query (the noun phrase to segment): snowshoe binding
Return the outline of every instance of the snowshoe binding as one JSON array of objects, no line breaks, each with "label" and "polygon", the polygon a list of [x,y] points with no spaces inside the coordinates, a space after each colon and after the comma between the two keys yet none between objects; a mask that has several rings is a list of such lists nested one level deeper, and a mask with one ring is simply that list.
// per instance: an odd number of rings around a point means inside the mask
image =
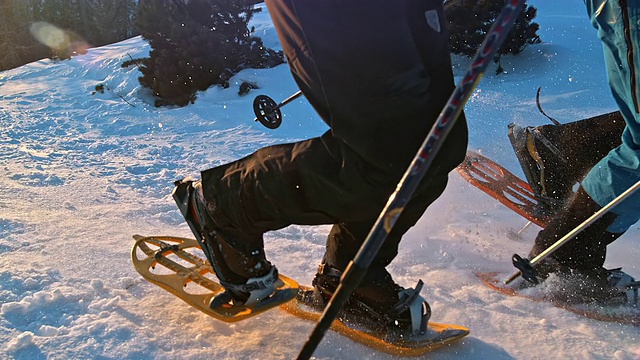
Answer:
[{"label": "snowshoe binding", "polygon": [[567,166],[567,160],[557,147],[535,127],[521,127],[512,123],[509,127],[508,136],[527,180],[531,187],[538,201],[540,214],[550,215],[557,209],[561,208],[563,204],[573,192],[574,179],[568,179],[565,171],[559,170]]},{"label": "snowshoe binding", "polygon": [[[423,283],[419,282],[415,289],[405,289],[397,285],[389,275],[375,283],[361,285],[352,295],[331,325],[331,330],[346,337],[371,348],[397,356],[420,356],[469,335],[469,329],[460,325],[429,322],[431,311],[429,306],[419,294]],[[301,286],[296,300],[283,304],[282,309],[295,316],[309,321],[318,322],[327,303],[340,282],[341,272],[328,265],[321,265],[311,287]]]},{"label": "snowshoe binding", "polygon": [[266,259],[263,248],[250,249],[237,242],[229,241],[218,228],[215,221],[207,209],[207,204],[203,194],[201,181],[183,180],[175,182],[176,187],[172,194],[181,212],[214,270],[216,275],[225,291],[213,297],[209,305],[212,309],[231,308],[258,307],[266,304],[272,307],[289,300],[294,297],[289,293],[282,297],[277,291],[286,284],[279,278],[277,269]]},{"label": "snowshoe binding", "polygon": [[[396,284],[390,276],[376,283],[361,285],[352,295],[343,308],[339,316],[343,322],[359,327],[365,327],[377,333],[385,333],[391,336],[407,336],[424,334],[431,314],[430,306],[419,294],[423,284],[420,280],[415,288],[405,289]],[[313,291],[301,291],[298,296],[299,301],[320,311],[324,308],[340,283],[341,271],[326,264],[321,264],[313,281]]]}]

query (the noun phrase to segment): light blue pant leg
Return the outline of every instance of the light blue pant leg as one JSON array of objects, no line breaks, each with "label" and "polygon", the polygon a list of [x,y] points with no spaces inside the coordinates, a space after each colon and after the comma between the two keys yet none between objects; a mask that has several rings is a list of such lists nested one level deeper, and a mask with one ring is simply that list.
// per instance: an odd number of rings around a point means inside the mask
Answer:
[{"label": "light blue pant leg", "polygon": [[[613,150],[591,169],[583,182],[583,186],[587,192],[599,205],[604,206],[640,180],[640,22],[640,0],[613,1],[601,0],[585,0],[589,16],[603,43],[604,56],[609,82],[613,96],[627,124],[622,137],[622,144]],[[640,219],[640,191],[636,193],[614,208],[612,212],[618,215],[617,220],[609,227],[608,231],[618,233],[623,232]],[[624,33],[628,28],[629,34]]]}]

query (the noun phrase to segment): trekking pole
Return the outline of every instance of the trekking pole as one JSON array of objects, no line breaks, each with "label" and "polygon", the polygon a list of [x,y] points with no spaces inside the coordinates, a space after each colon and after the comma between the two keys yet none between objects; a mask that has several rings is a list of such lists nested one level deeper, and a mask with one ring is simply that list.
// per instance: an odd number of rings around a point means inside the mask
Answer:
[{"label": "trekking pole", "polygon": [[509,0],[487,34],[485,39],[472,60],[463,78],[456,87],[437,119],[419,150],[391,196],[358,252],[343,273],[339,285],[325,308],[323,313],[296,359],[305,360],[310,358],[341,309],[363,278],[368,268],[429,167],[456,120],[462,111],[465,104],[500,46],[504,40],[524,5],[525,0]]},{"label": "trekking pole", "polygon": [[528,280],[536,278],[533,266],[551,254],[586,228],[603,216],[618,204],[634,193],[640,186],[640,181],[639,181],[629,188],[605,206],[588,218],[574,229],[568,233],[552,245],[531,260],[524,259],[517,254],[513,256],[513,260],[514,264],[519,270],[510,276],[508,279],[504,280],[504,284],[509,284],[520,276]]}]

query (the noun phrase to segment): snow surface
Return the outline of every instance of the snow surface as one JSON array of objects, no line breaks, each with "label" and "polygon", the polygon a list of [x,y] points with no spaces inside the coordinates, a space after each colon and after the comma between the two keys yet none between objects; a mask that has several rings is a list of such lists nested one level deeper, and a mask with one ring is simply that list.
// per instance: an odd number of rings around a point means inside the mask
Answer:
[{"label": "snow surface", "polygon": [[[91,49],[87,54],[62,62],[42,60],[0,74],[0,359],[294,359],[314,325],[274,310],[244,322],[229,325],[207,317],[161,289],[143,280],[131,266],[129,255],[133,234],[191,236],[170,196],[173,181],[185,176],[200,176],[198,171],[242,157],[265,145],[304,139],[321,134],[327,129],[302,97],[283,108],[284,124],[274,132],[253,121],[252,100],[260,92],[280,101],[298,91],[285,64],[269,70],[245,70],[233,78],[231,89],[212,88],[199,94],[195,104],[182,108],[154,108],[148,91],[138,86],[139,71],[135,66],[120,68],[122,61],[147,55],[150,47],[138,37],[112,45]],[[433,359],[640,359],[640,328],[586,319],[546,304],[504,296],[483,286],[473,274],[477,271],[501,271],[511,274],[510,255],[527,252],[538,229],[534,225],[518,234],[526,221],[465,182],[454,172],[447,190],[403,240],[398,258],[389,267],[398,283],[412,287],[420,277],[427,283],[422,293],[433,306],[433,320],[466,325],[473,332],[463,341],[423,357]],[[470,146],[521,174],[506,135],[508,123],[535,125],[550,123],[536,110],[535,90],[542,85],[542,105],[547,113],[564,123],[617,109],[606,85],[600,44],[580,0],[547,1],[533,0],[528,3],[537,7],[542,44],[529,46],[522,55],[502,57],[506,73],[496,77],[491,66],[466,106],[470,132]],[[322,255],[328,226],[309,227],[293,226],[266,235],[267,255],[283,273],[309,284]],[[391,359],[329,331],[314,354],[319,359]],[[621,266],[638,278],[638,226],[634,227],[610,248],[607,266]],[[268,47],[280,46],[266,10],[252,21]],[[236,94],[241,81],[254,81],[262,87],[243,97]],[[469,60],[454,56],[456,78],[461,77]],[[92,94],[98,84],[105,84],[105,93]]]}]

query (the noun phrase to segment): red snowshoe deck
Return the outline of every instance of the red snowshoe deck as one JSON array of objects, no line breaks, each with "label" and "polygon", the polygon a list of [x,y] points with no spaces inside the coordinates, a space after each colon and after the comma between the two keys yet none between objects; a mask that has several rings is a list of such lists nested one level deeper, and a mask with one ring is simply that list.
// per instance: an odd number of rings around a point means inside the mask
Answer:
[{"label": "red snowshoe deck", "polygon": [[226,322],[235,322],[247,319],[277,306],[294,298],[299,290],[297,282],[283,275],[278,275],[284,283],[273,296],[252,307],[240,306],[230,306],[212,309],[208,306],[210,299],[224,290],[218,282],[210,265],[204,259],[204,255],[197,241],[193,239],[164,236],[145,237],[138,235],[134,235],[135,243],[131,251],[131,260],[136,270],[147,280],[170,292],[197,309],[219,320]]},{"label": "red snowshoe deck", "polygon": [[493,161],[475,152],[468,151],[465,160],[457,168],[458,173],[467,181],[525,218],[544,228],[548,220],[546,216],[538,213],[538,204],[534,194],[529,184]]}]

